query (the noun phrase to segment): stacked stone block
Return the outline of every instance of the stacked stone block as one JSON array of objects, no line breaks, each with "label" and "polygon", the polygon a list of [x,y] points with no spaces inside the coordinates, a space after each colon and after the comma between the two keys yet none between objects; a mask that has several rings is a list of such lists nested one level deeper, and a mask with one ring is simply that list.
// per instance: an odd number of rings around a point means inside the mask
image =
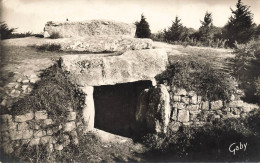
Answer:
[{"label": "stacked stone block", "polygon": [[[1,133],[0,137],[1,147],[5,153],[9,153],[9,154],[14,152],[14,148],[18,148],[24,145],[33,146],[42,145],[46,145],[46,149],[50,152],[54,150],[62,150],[66,146],[71,143],[78,145],[77,130],[76,131],[77,126],[76,117],[78,116],[76,112],[72,110],[68,110],[65,122],[61,124],[59,123],[48,114],[46,110],[41,110],[39,111],[31,111],[27,113],[21,115],[17,115],[13,116],[8,114],[0,115],[1,126],[0,129]],[[57,132],[62,133],[60,136],[57,136]]]},{"label": "stacked stone block", "polygon": [[168,89],[170,94],[172,114],[171,115],[171,120],[179,123],[185,125],[203,125],[217,119],[238,118],[245,118],[252,110],[259,109],[259,105],[250,104],[246,103],[241,100],[235,100],[228,103],[224,101],[220,100],[214,101],[204,101],[201,96],[197,95],[194,91],[186,91],[185,89],[175,88],[172,90]]}]

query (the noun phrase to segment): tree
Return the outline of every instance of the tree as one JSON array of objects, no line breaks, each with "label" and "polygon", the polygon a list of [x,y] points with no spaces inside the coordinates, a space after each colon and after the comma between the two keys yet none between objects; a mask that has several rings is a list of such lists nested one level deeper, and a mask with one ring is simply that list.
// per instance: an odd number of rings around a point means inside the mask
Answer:
[{"label": "tree", "polygon": [[9,29],[8,25],[6,23],[2,22],[0,22],[0,36],[1,40],[6,39],[12,38],[11,37],[12,33],[17,29],[15,28],[11,28]]},{"label": "tree", "polygon": [[186,37],[188,37],[188,28],[184,27],[181,22],[181,18],[180,20],[178,17],[177,15],[174,22],[172,22],[172,26],[167,30],[164,30],[165,35],[165,39],[168,41],[181,41],[185,40]]},{"label": "tree", "polygon": [[236,10],[231,9],[233,15],[230,17],[228,22],[225,27],[225,35],[229,40],[228,42],[229,46],[234,46],[234,42],[236,41],[239,43],[245,43],[247,42],[253,37],[254,33],[254,28],[255,24],[253,22],[253,15],[249,9],[249,6],[244,5],[241,1],[242,0],[238,0],[237,4],[236,5]]},{"label": "tree", "polygon": [[213,39],[214,36],[213,31],[214,27],[213,24],[212,13],[210,13],[207,11],[204,17],[204,20],[202,21],[201,22],[202,25],[201,26],[199,29],[199,40],[203,42],[206,42]]},{"label": "tree", "polygon": [[136,36],[139,38],[150,38],[151,34],[151,30],[150,30],[148,22],[147,23],[146,19],[142,13],[140,22],[137,22],[135,23],[136,27]]}]

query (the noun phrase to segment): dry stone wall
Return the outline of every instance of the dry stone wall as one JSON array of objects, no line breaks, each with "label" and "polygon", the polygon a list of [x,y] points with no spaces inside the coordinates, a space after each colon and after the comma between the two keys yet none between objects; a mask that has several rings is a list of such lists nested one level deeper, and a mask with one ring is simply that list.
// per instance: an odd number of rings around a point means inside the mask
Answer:
[{"label": "dry stone wall", "polygon": [[55,150],[59,151],[63,149],[63,148],[71,143],[77,146],[78,142],[77,133],[82,123],[79,120],[79,115],[76,111],[71,108],[68,108],[67,115],[62,123],[57,123],[57,117],[55,118],[49,114],[48,114],[46,110],[35,111],[31,111],[27,113],[20,115],[14,115],[6,114],[0,115],[0,124],[1,122],[0,131],[1,131],[0,138],[1,146],[5,153],[11,154],[15,151],[14,149],[24,146],[28,146],[45,145],[48,152],[52,152]]},{"label": "dry stone wall", "polygon": [[[223,120],[229,118],[244,118],[254,113],[252,111],[259,109],[258,105],[246,103],[239,99],[233,97],[232,101],[228,102],[220,100],[214,101],[208,101],[202,100],[202,97],[198,95],[193,91],[186,91],[185,89],[177,88],[172,88],[168,86],[163,85],[159,85],[159,86],[145,90],[141,93],[139,99],[138,104],[138,108],[136,114],[136,119],[138,123],[143,124],[146,129],[153,132],[158,133],[167,133],[166,128],[175,132],[177,131],[181,125],[190,126],[202,126],[208,123],[210,123],[216,120]],[[169,100],[166,100],[166,97],[169,97]],[[152,92],[158,92],[156,93],[150,93]]]}]

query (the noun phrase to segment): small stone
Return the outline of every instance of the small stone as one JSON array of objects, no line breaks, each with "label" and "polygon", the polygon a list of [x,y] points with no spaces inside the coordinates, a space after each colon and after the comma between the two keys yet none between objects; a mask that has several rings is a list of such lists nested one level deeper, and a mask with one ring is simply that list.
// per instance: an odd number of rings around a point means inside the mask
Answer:
[{"label": "small stone", "polygon": [[36,124],[34,126],[35,131],[36,130],[40,129],[40,126]]},{"label": "small stone", "polygon": [[40,138],[40,144],[46,144],[50,142],[51,138],[51,136],[44,136]]},{"label": "small stone", "polygon": [[48,153],[52,153],[54,148],[53,149],[53,144],[49,143],[46,147]]},{"label": "small stone", "polygon": [[69,135],[65,135],[63,136],[63,140],[62,144],[65,146],[69,145],[70,143],[70,139]]},{"label": "small stone", "polygon": [[59,144],[55,144],[55,150],[60,151],[63,149],[63,145]]},{"label": "small stone", "polygon": [[31,120],[35,117],[34,116],[33,112],[28,112],[30,113],[27,113],[23,115],[19,115],[15,116],[15,121],[18,122],[23,122]]},{"label": "small stone", "polygon": [[203,101],[201,105],[201,109],[204,110],[209,110],[209,102],[207,101]]},{"label": "small stone", "polygon": [[234,101],[235,99],[235,97],[233,93],[230,98],[231,101]]},{"label": "small stone", "polygon": [[202,97],[201,96],[197,96],[197,100],[199,104],[201,103],[202,99]]},{"label": "small stone", "polygon": [[67,122],[64,127],[64,131],[66,132],[67,131],[71,131],[75,129],[76,127],[75,122],[73,121],[71,122]]},{"label": "small stone", "polygon": [[190,98],[190,103],[193,104],[197,104],[198,103],[197,99],[197,95],[195,95]]},{"label": "small stone", "polygon": [[173,96],[173,101],[178,102],[181,100],[181,96],[175,96],[177,95]]},{"label": "small stone", "polygon": [[11,140],[18,140],[23,138],[23,132],[21,131],[11,130],[10,132],[10,136]]},{"label": "small stone", "polygon": [[39,145],[40,139],[41,138],[35,138],[31,139],[31,140],[29,144],[29,146],[32,146]]},{"label": "small stone", "polygon": [[28,86],[27,91],[26,93],[29,94],[33,89],[29,87]]},{"label": "small stone", "polygon": [[1,145],[4,152],[4,153],[9,154],[13,153],[14,151],[13,146],[11,144],[7,143],[4,143]]},{"label": "small stone", "polygon": [[188,105],[186,108],[187,110],[192,111],[198,111],[199,107],[199,105]]},{"label": "small stone", "polygon": [[186,103],[184,104],[189,104],[189,98],[187,97],[181,97],[181,102]]},{"label": "small stone", "polygon": [[178,110],[178,121],[183,122],[189,122],[189,111],[185,110]]},{"label": "small stone", "polygon": [[222,108],[223,106],[223,101],[219,100],[217,101],[210,102],[211,110],[217,110]]},{"label": "small stone", "polygon": [[168,128],[169,126],[169,130],[173,132],[176,132],[180,129],[178,128],[182,125],[178,122],[170,122]]},{"label": "small stone", "polygon": [[31,78],[30,81],[30,83],[34,83],[33,84],[40,80],[40,78],[38,77],[34,77],[36,78]]},{"label": "small stone", "polygon": [[180,110],[187,108],[185,107],[187,106],[183,103],[178,103],[177,109]]},{"label": "small stone", "polygon": [[28,85],[22,85],[22,90],[25,91],[26,91],[26,89],[30,86]]},{"label": "small stone", "polygon": [[67,119],[68,121],[72,121],[76,119],[76,112],[68,112]]},{"label": "small stone", "polygon": [[27,130],[29,126],[26,122],[21,122],[23,123],[18,123],[17,128],[18,131]]},{"label": "small stone", "polygon": [[12,115],[7,114],[3,114],[1,115],[0,116],[0,122],[1,124],[6,123],[8,123],[12,121]]},{"label": "small stone", "polygon": [[27,79],[23,80],[22,81],[23,84],[28,84],[29,82],[29,80]]},{"label": "small stone", "polygon": [[5,99],[3,99],[0,105],[2,106],[6,106],[7,104],[7,100]]},{"label": "small stone", "polygon": [[16,80],[18,83],[22,82],[22,78],[20,78]]},{"label": "small stone", "polygon": [[220,115],[214,115],[215,120],[216,119],[220,119]]},{"label": "small stone", "polygon": [[53,130],[51,129],[47,129],[47,135],[53,135]]},{"label": "small stone", "polygon": [[9,83],[7,86],[8,88],[12,88],[16,86],[14,85],[18,84],[15,82],[11,82],[13,83]]},{"label": "small stone", "polygon": [[46,119],[43,121],[44,125],[49,125],[54,124],[53,120],[51,119]]},{"label": "small stone", "polygon": [[200,110],[191,110],[188,112],[192,115],[197,115],[202,111]]},{"label": "small stone", "polygon": [[42,130],[37,130],[39,131],[35,131],[34,136],[34,137],[39,138],[37,137],[42,137],[46,135],[46,131]]},{"label": "small stone", "polygon": [[190,91],[186,94],[190,97],[196,96],[196,95],[195,91]]},{"label": "small stone", "polygon": [[18,84],[16,84],[14,88],[16,89],[19,88],[20,85]]},{"label": "small stone", "polygon": [[222,110],[216,110],[216,112],[218,115],[222,115],[222,113],[223,115]]},{"label": "small stone", "polygon": [[232,110],[228,107],[227,107],[223,109],[223,111],[228,112],[230,112]]},{"label": "small stone", "polygon": [[184,127],[185,126],[189,126],[192,125],[192,122],[183,122]]},{"label": "small stone", "polygon": [[175,93],[175,95],[186,96],[187,93],[185,89],[177,89]]},{"label": "small stone", "polygon": [[177,119],[177,112],[178,114],[177,109],[176,107],[173,111],[171,118],[172,120],[176,121]]},{"label": "small stone", "polygon": [[247,113],[243,112],[243,114],[242,112],[240,116],[242,117],[240,118],[246,118],[247,117]]},{"label": "small stone", "polygon": [[232,108],[232,113],[236,115],[240,115],[241,111],[239,108]]},{"label": "small stone", "polygon": [[33,135],[33,130],[23,130],[25,131],[21,131],[23,132],[22,137],[24,139],[30,139]]},{"label": "small stone", "polygon": [[36,120],[47,119],[48,116],[46,110],[41,110],[43,111],[36,111],[35,114],[35,118]]},{"label": "small stone", "polygon": [[239,107],[243,107],[244,106],[244,102],[242,100],[238,100],[236,101],[232,101],[227,105],[230,107],[234,108]]}]

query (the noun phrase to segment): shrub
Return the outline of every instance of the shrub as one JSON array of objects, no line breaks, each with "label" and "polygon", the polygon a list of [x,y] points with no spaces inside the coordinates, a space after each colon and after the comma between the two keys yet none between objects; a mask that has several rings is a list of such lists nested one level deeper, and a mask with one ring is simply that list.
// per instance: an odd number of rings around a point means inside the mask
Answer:
[{"label": "shrub", "polygon": [[234,73],[236,77],[240,80],[240,86],[245,92],[246,97],[244,98],[250,102],[256,102],[260,103],[260,99],[259,101],[260,96],[259,92],[260,88],[259,84],[260,72],[260,40],[253,40],[246,44],[236,44],[236,48],[234,52],[236,55],[234,61]]},{"label": "shrub", "polygon": [[12,34],[16,29],[17,28],[9,28],[7,24],[3,22],[0,22],[0,36],[1,40],[6,39],[7,39],[11,38]]},{"label": "shrub", "polygon": [[33,36],[32,32],[26,32],[24,33],[13,33],[11,36],[11,38],[21,38]]},{"label": "shrub", "polygon": [[[227,119],[223,121],[215,121],[213,124],[209,124],[199,128],[184,126],[175,134],[168,133],[167,135],[160,137],[160,142],[155,145],[151,146],[153,150],[147,152],[147,156],[148,160],[152,160],[157,159],[157,161],[223,161],[256,161],[260,159],[260,157],[258,154],[260,151],[259,144],[260,146],[259,131],[257,125],[259,125],[260,119],[259,111],[258,114],[248,117],[248,119]],[[233,143],[239,144],[239,142],[248,144],[246,151],[237,151],[236,155],[233,155],[233,153],[229,152],[229,146]],[[151,139],[156,136],[154,136],[150,139],[145,139],[149,141],[145,141],[143,142],[149,146],[151,144],[155,144],[157,139]],[[256,121],[257,123],[252,122]]]},{"label": "shrub", "polygon": [[62,38],[62,36],[58,33],[60,32],[52,32],[50,36],[51,39],[55,39]]},{"label": "shrub", "polygon": [[34,89],[31,94],[15,103],[12,108],[11,113],[15,115],[23,114],[31,110],[35,111],[40,110],[46,110],[52,116],[57,118],[54,119],[61,120],[65,116],[67,107],[71,107],[77,110],[81,106],[81,102],[80,97],[76,88],[67,78],[64,72],[56,65],[54,65],[48,69],[43,72],[41,79],[36,85]]},{"label": "shrub", "polygon": [[60,51],[61,49],[61,45],[59,44],[52,43],[50,44],[45,44],[38,46],[34,45],[33,47],[34,47],[41,51]]},{"label": "shrub", "polygon": [[189,60],[179,60],[175,61],[168,67],[166,71],[156,77],[156,80],[160,83],[166,83],[173,88],[175,87],[179,88],[183,88],[189,91],[191,90],[195,91],[199,94],[206,100],[217,100],[219,99],[229,101],[231,96],[236,90],[236,82],[230,75],[226,73],[221,70],[214,67],[209,63],[205,63],[197,59],[189,58]]}]

